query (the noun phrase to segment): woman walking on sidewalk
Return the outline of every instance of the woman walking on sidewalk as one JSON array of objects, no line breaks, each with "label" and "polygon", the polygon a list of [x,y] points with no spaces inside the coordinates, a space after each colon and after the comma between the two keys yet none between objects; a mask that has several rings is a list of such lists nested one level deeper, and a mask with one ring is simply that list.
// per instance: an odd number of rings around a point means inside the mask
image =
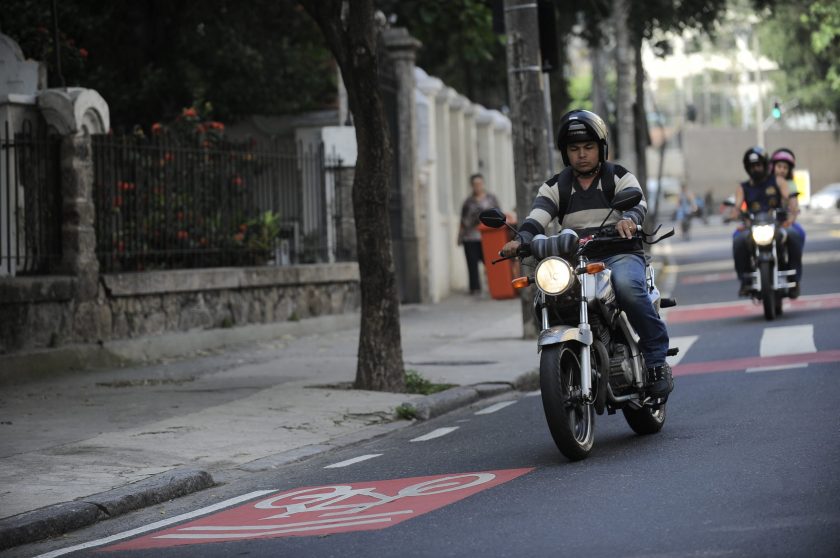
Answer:
[{"label": "woman walking on sidewalk", "polygon": [[479,295],[481,290],[478,268],[478,263],[483,262],[481,242],[481,234],[478,228],[479,223],[479,215],[483,210],[500,206],[497,199],[493,194],[485,192],[485,185],[483,175],[477,173],[470,176],[470,183],[473,193],[465,199],[462,207],[458,241],[459,245],[463,244],[464,248],[469,277],[469,284],[470,294]]}]

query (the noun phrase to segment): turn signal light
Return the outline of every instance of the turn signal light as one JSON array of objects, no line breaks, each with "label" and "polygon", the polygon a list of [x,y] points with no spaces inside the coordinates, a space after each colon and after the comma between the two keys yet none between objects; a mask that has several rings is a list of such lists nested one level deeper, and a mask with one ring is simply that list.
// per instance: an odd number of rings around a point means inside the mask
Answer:
[{"label": "turn signal light", "polygon": [[586,269],[586,274],[596,274],[602,272],[607,268],[603,262],[596,262],[587,264]]},{"label": "turn signal light", "polygon": [[519,289],[529,286],[530,282],[529,277],[519,277],[512,280],[512,284],[514,288]]}]

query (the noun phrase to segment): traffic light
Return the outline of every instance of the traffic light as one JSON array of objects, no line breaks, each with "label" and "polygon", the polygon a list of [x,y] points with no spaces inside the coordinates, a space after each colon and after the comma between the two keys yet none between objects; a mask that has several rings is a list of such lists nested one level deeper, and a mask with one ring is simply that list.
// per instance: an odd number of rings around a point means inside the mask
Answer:
[{"label": "traffic light", "polygon": [[775,101],[771,112],[773,118],[777,120],[781,118],[782,114],[782,110],[778,101]]}]

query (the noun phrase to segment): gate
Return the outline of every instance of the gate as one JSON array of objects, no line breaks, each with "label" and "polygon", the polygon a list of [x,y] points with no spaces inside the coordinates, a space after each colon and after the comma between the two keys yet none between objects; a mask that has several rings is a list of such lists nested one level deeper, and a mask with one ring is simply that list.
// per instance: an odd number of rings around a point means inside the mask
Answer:
[{"label": "gate", "polygon": [[0,276],[30,275],[50,273],[59,267],[62,254],[61,226],[62,222],[60,174],[60,137],[48,135],[45,123],[39,115],[33,120],[25,120],[20,132],[14,133],[6,120],[0,142]]}]

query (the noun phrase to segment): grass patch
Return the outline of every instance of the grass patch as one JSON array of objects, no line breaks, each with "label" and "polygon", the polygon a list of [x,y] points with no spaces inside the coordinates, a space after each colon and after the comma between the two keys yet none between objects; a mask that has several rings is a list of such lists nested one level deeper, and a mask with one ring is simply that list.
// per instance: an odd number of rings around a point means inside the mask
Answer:
[{"label": "grass patch", "polygon": [[405,381],[406,393],[412,394],[427,395],[433,394],[457,386],[454,384],[436,384],[425,378],[421,374],[414,370],[406,370]]},{"label": "grass patch", "polygon": [[403,420],[412,420],[416,418],[416,411],[413,406],[406,404],[402,404],[395,408],[397,417]]}]

